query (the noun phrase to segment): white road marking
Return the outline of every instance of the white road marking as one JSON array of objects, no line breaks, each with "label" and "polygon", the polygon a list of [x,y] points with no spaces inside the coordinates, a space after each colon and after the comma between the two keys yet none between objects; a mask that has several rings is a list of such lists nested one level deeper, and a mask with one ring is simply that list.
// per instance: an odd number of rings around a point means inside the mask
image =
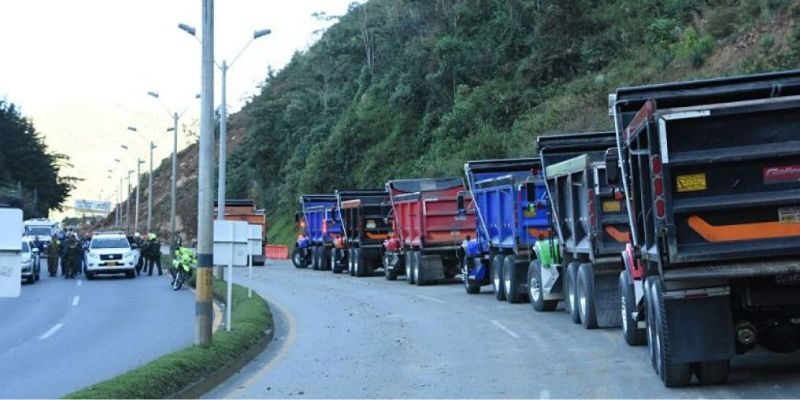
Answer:
[{"label": "white road marking", "polygon": [[491,323],[506,333],[510,336],[516,339],[520,339],[519,335],[496,320],[491,320]]},{"label": "white road marking", "polygon": [[40,341],[46,339],[58,331],[63,325],[62,323],[58,323],[49,330],[39,337]]},{"label": "white road marking", "polygon": [[445,304],[445,302],[439,299],[423,295],[417,295],[418,298],[431,301],[442,304]]},{"label": "white road marking", "polygon": [[81,286],[82,284],[82,280],[78,279],[76,282],[77,287],[78,286]]},{"label": "white road marking", "polygon": [[549,390],[542,390],[541,392],[540,390],[539,397],[541,399],[550,399],[551,397]]},{"label": "white road marking", "polygon": [[72,306],[77,306],[80,300],[80,297],[78,296],[73,297]]}]

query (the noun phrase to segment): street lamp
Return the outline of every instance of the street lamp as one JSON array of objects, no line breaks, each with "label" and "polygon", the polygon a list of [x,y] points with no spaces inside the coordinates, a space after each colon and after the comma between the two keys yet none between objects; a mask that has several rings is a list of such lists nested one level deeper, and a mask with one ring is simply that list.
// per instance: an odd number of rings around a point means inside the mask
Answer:
[{"label": "street lamp", "polygon": [[[178,124],[179,120],[189,107],[185,108],[180,114],[176,112],[172,112],[161,100],[158,93],[153,91],[148,91],[147,95],[157,99],[162,106],[173,121],[173,126],[171,129],[173,132],[173,141],[171,181],[170,215],[170,232],[172,244],[174,246],[176,235],[176,186],[177,164],[177,146]],[[200,98],[199,93],[195,97],[196,99]]]},{"label": "street lamp", "polygon": [[128,185],[126,193],[126,215],[125,230],[127,234],[130,229],[130,203],[129,198],[131,190],[131,177],[130,179],[131,174],[135,172],[134,170],[128,170],[127,175],[127,181]]},{"label": "street lamp", "polygon": [[[227,72],[255,39],[271,34],[271,29],[262,29],[254,32],[253,36],[243,47],[233,59],[229,65],[225,59],[221,65],[215,62],[221,71],[222,76],[221,85],[220,123],[218,170],[217,211],[216,220],[225,220],[226,196],[226,169],[227,147],[227,113],[226,90]],[[196,38],[196,30],[191,26],[181,23],[177,27]],[[217,278],[222,278],[222,269],[220,267],[216,272]]]},{"label": "street lamp", "polygon": [[[150,155],[149,164],[148,187],[147,218],[146,227],[147,233],[151,233],[152,210],[153,188],[153,150],[157,147],[152,140],[148,141],[144,136],[139,133],[136,127],[130,126],[126,129],[135,133],[146,142],[148,142]],[[138,200],[137,202],[137,209],[138,207]]]}]

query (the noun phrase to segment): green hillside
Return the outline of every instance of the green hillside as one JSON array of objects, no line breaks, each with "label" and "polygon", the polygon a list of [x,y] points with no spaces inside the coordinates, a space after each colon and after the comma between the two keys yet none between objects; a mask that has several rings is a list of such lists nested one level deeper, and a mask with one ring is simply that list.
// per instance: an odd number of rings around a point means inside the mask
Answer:
[{"label": "green hillside", "polygon": [[266,78],[261,93],[240,111],[237,128],[245,133],[232,155],[228,175],[229,198],[256,198],[271,211],[270,241],[290,243],[293,233],[292,217],[299,193],[328,193],[338,188],[382,187],[389,178],[461,175],[465,160],[530,155],[537,134],[606,129],[612,126],[607,114],[607,96],[615,87],[798,67],[800,56],[800,6],[797,1],[759,0],[373,0],[353,7],[309,49],[294,56],[287,68]]}]

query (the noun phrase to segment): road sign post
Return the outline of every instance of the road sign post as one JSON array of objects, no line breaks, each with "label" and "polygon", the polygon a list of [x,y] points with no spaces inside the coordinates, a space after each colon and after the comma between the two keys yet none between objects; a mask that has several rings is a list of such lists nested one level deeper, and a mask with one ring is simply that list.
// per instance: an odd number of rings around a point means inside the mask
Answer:
[{"label": "road sign post", "polygon": [[21,292],[21,238],[24,230],[23,221],[23,213],[21,209],[5,208],[0,208],[0,248],[0,297],[19,297]]},{"label": "road sign post", "polygon": [[[248,293],[248,298],[252,297],[252,265],[254,256],[259,256],[263,254],[263,244],[262,246],[263,228],[261,225],[254,225],[249,225],[248,250],[249,255],[248,260],[248,272],[249,276]],[[266,260],[265,265],[266,267]]]},{"label": "road sign post", "polygon": [[215,220],[213,227],[214,236],[213,249],[213,265],[228,265],[227,278],[226,317],[226,331],[230,331],[231,327],[232,293],[232,270],[233,266],[245,266],[247,262],[249,227],[248,223],[244,221],[231,221]]}]

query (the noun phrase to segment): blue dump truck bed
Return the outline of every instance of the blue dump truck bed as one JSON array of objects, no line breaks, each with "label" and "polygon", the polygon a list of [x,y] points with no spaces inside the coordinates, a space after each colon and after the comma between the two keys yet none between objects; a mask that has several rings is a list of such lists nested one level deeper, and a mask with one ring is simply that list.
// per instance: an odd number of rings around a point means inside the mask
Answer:
[{"label": "blue dump truck bed", "polygon": [[465,285],[468,293],[477,293],[481,285],[492,283],[498,300],[521,301],[525,298],[526,273],[532,247],[538,240],[549,236],[549,220],[546,189],[540,175],[540,164],[537,158],[511,159],[471,161],[465,164],[465,172],[476,211],[476,224],[477,238],[466,243],[467,262],[464,268]]},{"label": "blue dump truck bed", "polygon": [[304,220],[304,236],[298,240],[293,258],[296,267],[304,268],[311,264],[313,269],[327,270],[331,268],[330,261],[330,254],[334,240],[342,235],[342,227],[340,215],[336,206],[337,200],[335,195],[308,194],[300,196],[300,205],[302,216]]}]

